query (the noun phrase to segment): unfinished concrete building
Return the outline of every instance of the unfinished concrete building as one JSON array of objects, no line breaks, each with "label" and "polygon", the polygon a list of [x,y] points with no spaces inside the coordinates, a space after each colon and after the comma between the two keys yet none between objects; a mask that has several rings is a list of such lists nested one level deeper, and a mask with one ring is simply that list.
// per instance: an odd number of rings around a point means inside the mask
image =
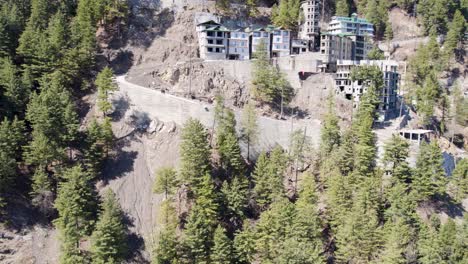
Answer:
[{"label": "unfinished concrete building", "polygon": [[399,82],[398,63],[394,61],[384,60],[364,60],[358,61],[344,60],[337,62],[337,70],[335,76],[335,88],[336,94],[345,97],[346,99],[353,100],[355,108],[357,107],[363,94],[367,92],[368,83],[363,82],[358,80],[354,81],[351,80],[351,74],[354,68],[367,65],[370,66],[377,66],[383,72],[384,85],[379,92],[380,102],[378,109],[380,115],[379,119],[382,121],[392,117],[396,113],[398,88]]},{"label": "unfinished concrete building", "polygon": [[337,61],[342,60],[353,60],[353,40],[346,35],[342,34],[336,34],[325,33],[321,35],[320,53],[322,60],[325,65],[324,71],[328,72],[332,72],[336,71],[336,65]]},{"label": "unfinished concrete building", "polygon": [[319,24],[320,18],[321,0],[303,0],[301,3],[301,10],[303,15],[303,19],[301,24],[299,28],[299,38],[308,41],[308,50],[312,51],[318,48],[320,28]]}]

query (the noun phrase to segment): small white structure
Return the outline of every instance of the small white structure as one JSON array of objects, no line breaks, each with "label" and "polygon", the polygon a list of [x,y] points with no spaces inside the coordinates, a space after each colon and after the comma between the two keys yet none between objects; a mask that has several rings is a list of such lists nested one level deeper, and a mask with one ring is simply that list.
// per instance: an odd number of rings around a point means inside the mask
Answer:
[{"label": "small white structure", "polygon": [[416,141],[420,145],[422,141],[429,142],[433,133],[433,131],[431,130],[417,129],[413,129],[411,130],[403,130],[399,131],[399,135],[406,139],[408,139],[412,141]]},{"label": "small white structure", "polygon": [[211,20],[197,25],[197,30],[200,48],[200,58],[207,60],[217,60],[226,59],[227,53],[227,45],[229,34],[229,30],[215,21]]},{"label": "small white structure", "polygon": [[303,15],[303,19],[301,24],[299,28],[299,38],[309,41],[309,48],[308,46],[309,51],[315,48],[320,29],[319,25],[320,17],[321,0],[303,0],[301,3],[301,10]]},{"label": "small white structure", "polygon": [[360,36],[368,36],[372,38],[374,35],[374,31],[373,24],[362,18],[358,18],[357,14],[353,13],[351,17],[344,17],[336,16],[332,17],[332,19],[329,24],[328,32],[334,34],[352,34]]},{"label": "small white structure", "polygon": [[233,60],[249,60],[250,58],[250,49],[249,51],[250,42],[249,33],[248,33],[241,29],[237,29],[230,32],[230,35],[228,41],[228,59]]},{"label": "small white structure", "polygon": [[272,27],[268,27],[267,29],[272,35],[271,56],[274,57],[279,57],[288,56],[290,55],[291,45],[291,40],[290,31],[284,29],[280,27],[276,28]]},{"label": "small white structure", "polygon": [[384,85],[379,92],[380,99],[380,103],[378,107],[378,111],[382,119],[386,120],[396,109],[398,86],[399,82],[398,63],[394,61],[384,60],[364,60],[358,61],[345,60],[337,62],[337,70],[335,76],[335,88],[336,94],[344,96],[346,99],[353,100],[355,108],[359,103],[360,99],[363,94],[367,92],[368,83],[363,83],[361,80],[351,81],[351,73],[354,68],[366,65],[379,67],[383,74]]}]

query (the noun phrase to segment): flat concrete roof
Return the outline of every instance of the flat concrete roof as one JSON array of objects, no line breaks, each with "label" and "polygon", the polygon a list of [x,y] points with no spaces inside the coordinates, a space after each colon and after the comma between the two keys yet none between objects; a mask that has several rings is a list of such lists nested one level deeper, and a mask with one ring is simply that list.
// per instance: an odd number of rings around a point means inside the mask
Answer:
[{"label": "flat concrete roof", "polygon": [[399,133],[403,133],[420,134],[424,134],[433,132],[433,130],[417,129],[411,129],[409,130],[400,130]]}]

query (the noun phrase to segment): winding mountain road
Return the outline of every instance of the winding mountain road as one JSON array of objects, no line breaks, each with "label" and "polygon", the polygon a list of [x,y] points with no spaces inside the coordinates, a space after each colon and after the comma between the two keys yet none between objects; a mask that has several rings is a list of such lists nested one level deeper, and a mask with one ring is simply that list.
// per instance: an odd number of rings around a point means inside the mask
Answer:
[{"label": "winding mountain road", "polygon": [[[190,117],[198,119],[207,127],[211,128],[213,124],[214,106],[206,103],[175,96],[128,82],[124,76],[118,76],[116,80],[119,86],[119,91],[114,95],[127,97],[130,102],[130,109],[145,113],[151,118],[156,118],[164,122],[174,122],[178,125],[183,125]],[[253,148],[254,155],[260,151],[268,149],[277,144],[285,148],[289,146],[291,131],[307,128],[307,134],[310,138],[313,145],[317,147],[320,137],[320,121],[315,119],[289,120],[278,120],[262,116],[258,116],[258,124],[260,132],[259,141]],[[241,110],[235,110],[236,117],[238,125],[240,122],[241,114]]]}]

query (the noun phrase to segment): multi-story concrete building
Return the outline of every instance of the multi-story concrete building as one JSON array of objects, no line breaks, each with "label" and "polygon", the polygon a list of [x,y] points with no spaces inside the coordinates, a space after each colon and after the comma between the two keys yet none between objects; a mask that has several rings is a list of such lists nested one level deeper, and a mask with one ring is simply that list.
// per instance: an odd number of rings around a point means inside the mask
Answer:
[{"label": "multi-story concrete building", "polygon": [[278,57],[289,56],[291,52],[291,32],[280,27],[278,28],[271,27],[267,27],[267,30],[270,32],[272,41],[271,50],[271,56],[274,57]]},{"label": "multi-story concrete building", "polygon": [[344,34],[335,34],[325,33],[321,35],[320,53],[324,64],[326,64],[328,68],[327,71],[332,71],[336,70],[336,62],[339,60],[353,60],[353,41],[348,35]]},{"label": "multi-story concrete building", "polygon": [[259,27],[261,28],[250,28],[246,29],[246,32],[249,32],[251,36],[250,43],[251,41],[251,50],[250,48],[251,57],[257,52],[259,45],[264,44],[267,51],[269,57],[270,55],[271,57],[271,40],[270,33],[268,29],[264,27]]},{"label": "multi-story concrete building", "polygon": [[301,3],[301,7],[303,18],[302,23],[299,28],[299,39],[309,40],[309,50],[314,50],[319,42],[318,40],[320,28],[319,26],[320,16],[321,0],[303,0]]},{"label": "multi-story concrete building", "polygon": [[228,39],[228,53],[227,55],[228,59],[235,60],[249,60],[250,58],[250,52],[249,45],[250,41],[249,34],[242,29],[238,29],[236,30],[232,30]]},{"label": "multi-story concrete building", "polygon": [[335,76],[335,88],[336,94],[341,95],[347,99],[353,100],[355,107],[359,104],[360,99],[363,94],[367,92],[368,83],[364,83],[361,81],[351,81],[351,73],[354,68],[366,65],[379,67],[383,74],[384,85],[379,92],[380,102],[378,109],[381,119],[384,120],[388,119],[395,112],[397,104],[397,96],[399,80],[398,63],[394,61],[382,60],[364,60],[358,61],[345,60],[337,62],[337,70]]},{"label": "multi-story concrete building", "polygon": [[200,58],[207,60],[215,60],[226,59],[227,53],[227,47],[229,35],[230,31],[226,28],[218,23],[212,20],[205,22],[197,25],[197,30],[200,48]]},{"label": "multi-story concrete building", "polygon": [[351,34],[361,36],[367,36],[371,38],[374,36],[373,24],[362,18],[358,18],[357,14],[353,13],[351,17],[344,17],[334,16],[330,22],[328,28],[328,32],[334,34]]},{"label": "multi-story concrete building", "polygon": [[299,54],[304,53],[308,51],[309,43],[307,40],[299,39],[292,39],[291,46],[291,54]]}]

